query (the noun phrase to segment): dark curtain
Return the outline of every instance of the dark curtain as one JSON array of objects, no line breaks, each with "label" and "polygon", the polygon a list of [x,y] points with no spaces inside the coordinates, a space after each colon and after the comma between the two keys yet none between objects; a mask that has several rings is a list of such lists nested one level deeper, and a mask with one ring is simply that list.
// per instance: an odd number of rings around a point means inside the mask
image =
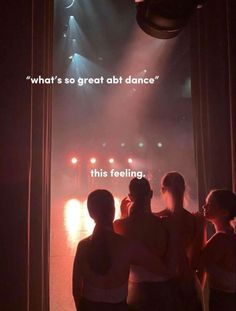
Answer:
[{"label": "dark curtain", "polygon": [[44,311],[49,310],[49,234],[50,164],[51,116],[51,86],[47,85],[33,86],[25,77],[30,76],[52,76],[52,66],[53,0],[20,0],[16,2],[2,2],[0,14],[2,23],[0,40],[1,46],[1,78],[0,89],[1,93],[0,114],[0,143],[1,147],[0,158],[1,221],[0,230],[1,243],[0,260],[1,273],[0,282],[0,310],[9,311]]},{"label": "dark curtain", "polygon": [[211,189],[218,188],[227,188],[236,190],[236,87],[236,0],[209,0],[204,8],[197,11],[192,20],[191,48],[192,58],[192,91],[195,149],[199,199],[199,203],[203,204],[206,195]]},{"label": "dark curtain", "polygon": [[[50,170],[51,139],[52,135],[51,130],[52,118],[51,114],[52,108],[52,86],[47,85],[35,86],[31,86],[31,123],[30,156],[29,195],[29,294],[29,310],[40,311],[45,311],[49,310],[49,271],[50,263],[49,259],[50,231]],[[32,41],[31,60],[31,70],[30,75],[36,77],[40,75],[44,77],[52,77],[53,33],[53,0],[33,0],[31,43]]]}]

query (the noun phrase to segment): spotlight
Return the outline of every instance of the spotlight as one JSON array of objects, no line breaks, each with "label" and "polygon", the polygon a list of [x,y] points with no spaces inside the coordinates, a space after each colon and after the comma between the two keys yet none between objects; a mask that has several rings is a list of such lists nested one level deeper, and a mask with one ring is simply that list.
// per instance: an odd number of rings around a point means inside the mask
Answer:
[{"label": "spotlight", "polygon": [[121,144],[121,147],[125,147],[125,143],[123,141]]},{"label": "spotlight", "polygon": [[96,158],[91,158],[90,161],[91,164],[95,164],[96,162]]},{"label": "spotlight", "polygon": [[133,163],[133,162],[132,158],[129,158],[128,161],[129,164]]},{"label": "spotlight", "polygon": [[149,35],[156,38],[163,39],[167,39],[172,38],[178,35],[188,22],[195,9],[202,7],[206,0],[180,0],[176,1],[170,0],[145,0],[141,2],[136,0],[137,4],[137,12],[136,19],[138,24],[143,31]]},{"label": "spotlight", "polygon": [[78,159],[76,157],[72,157],[71,159],[71,163],[74,165],[78,163]]},{"label": "spotlight", "polygon": [[158,142],[157,145],[158,148],[160,148],[164,145],[160,142]]},{"label": "spotlight", "polygon": [[110,164],[113,164],[114,162],[114,158],[110,158],[109,161]]}]

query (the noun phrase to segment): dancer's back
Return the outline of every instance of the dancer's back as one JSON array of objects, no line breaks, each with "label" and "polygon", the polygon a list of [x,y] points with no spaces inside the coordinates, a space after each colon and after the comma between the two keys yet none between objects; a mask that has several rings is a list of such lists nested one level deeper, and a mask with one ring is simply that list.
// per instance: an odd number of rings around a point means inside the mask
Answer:
[{"label": "dancer's back", "polygon": [[164,210],[154,214],[156,215],[154,216],[161,217],[163,222],[168,230],[169,231],[174,229],[178,234],[181,245],[188,259],[190,266],[194,267],[194,266],[198,260],[200,253],[204,240],[204,220],[202,216],[197,214],[192,214],[184,208],[176,212],[172,213],[167,209]]},{"label": "dancer's back", "polygon": [[[152,191],[149,182],[144,178],[141,180],[133,179],[130,184],[130,197],[133,202],[129,217],[115,221],[113,225],[115,232],[119,233],[135,243],[138,242],[145,246],[152,254],[153,258],[158,257],[162,258],[165,262],[168,249],[168,234],[166,229],[161,220],[152,214],[151,206]],[[166,306],[170,301],[169,296],[171,293],[172,285],[169,281],[171,277],[170,274],[168,276],[161,273],[152,273],[146,269],[139,265],[132,265],[129,280],[129,291],[128,302],[134,310],[156,310],[157,306],[163,310],[172,310]]]},{"label": "dancer's back", "polygon": [[210,291],[209,304],[209,311],[215,311],[221,310],[234,311],[236,308],[236,268],[235,264],[236,260],[236,235],[234,229],[231,225],[231,221],[236,217],[236,195],[231,191],[223,189],[218,189],[210,192],[206,199],[206,203],[204,206],[204,214],[207,220],[209,220],[214,225],[216,232],[207,242],[202,252],[200,263],[207,273]]},{"label": "dancer's back", "polygon": [[104,237],[106,240],[108,250],[109,248],[109,253],[111,262],[111,266],[105,274],[99,274],[92,270],[87,259],[89,255],[89,250],[91,246],[92,241],[91,237],[86,238],[80,242],[77,249],[77,253],[75,258],[75,262],[79,261],[78,262],[83,275],[83,282],[100,289],[115,288],[122,286],[127,283],[129,271],[130,262],[135,260],[133,253],[137,253],[137,247],[133,244],[128,243],[125,238],[109,230],[104,231]]},{"label": "dancer's back", "polygon": [[120,219],[115,221],[113,225],[115,232],[124,236],[131,240],[140,242],[146,246],[151,252],[163,258],[166,254],[167,248],[167,231],[163,225],[162,221],[150,212],[146,212],[142,213],[139,213],[131,215],[124,219]]},{"label": "dancer's back", "polygon": [[184,208],[185,181],[182,175],[177,172],[169,172],[162,178],[161,187],[162,194],[166,205],[166,209],[158,213],[157,216],[162,216],[167,228],[169,232],[173,232],[176,239],[176,251],[174,256],[174,260],[176,268],[178,289],[176,292],[176,303],[175,310],[196,311],[201,311],[202,309],[201,298],[199,294],[201,290],[199,281],[195,272],[196,270],[197,264],[204,241],[204,227],[202,219],[200,216],[193,215]]}]

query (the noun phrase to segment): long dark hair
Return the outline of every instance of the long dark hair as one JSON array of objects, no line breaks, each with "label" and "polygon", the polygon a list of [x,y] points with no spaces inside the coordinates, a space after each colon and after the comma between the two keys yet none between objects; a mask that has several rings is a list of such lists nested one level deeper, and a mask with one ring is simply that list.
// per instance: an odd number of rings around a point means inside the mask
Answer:
[{"label": "long dark hair", "polygon": [[91,241],[88,252],[88,263],[91,270],[98,274],[103,275],[108,271],[112,263],[112,259],[109,245],[106,232],[108,228],[112,228],[112,223],[114,218],[115,208],[114,203],[114,199],[112,195],[109,191],[105,190],[95,190],[89,194],[87,202],[88,210],[90,215],[94,220],[96,224],[95,228],[91,237]]}]

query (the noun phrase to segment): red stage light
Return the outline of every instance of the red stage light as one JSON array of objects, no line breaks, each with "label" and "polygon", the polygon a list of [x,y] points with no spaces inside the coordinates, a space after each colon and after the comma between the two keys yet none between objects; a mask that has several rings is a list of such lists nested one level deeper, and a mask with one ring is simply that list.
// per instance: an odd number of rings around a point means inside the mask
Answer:
[{"label": "red stage light", "polygon": [[110,164],[114,163],[114,159],[112,158],[110,158],[109,161]]},{"label": "red stage light", "polygon": [[90,161],[91,164],[95,164],[96,162],[96,158],[91,158]]},{"label": "red stage light", "polygon": [[78,163],[78,159],[76,157],[72,157],[71,159],[71,163],[74,165]]},{"label": "red stage light", "polygon": [[133,163],[133,162],[132,158],[129,158],[128,161],[129,164]]}]

